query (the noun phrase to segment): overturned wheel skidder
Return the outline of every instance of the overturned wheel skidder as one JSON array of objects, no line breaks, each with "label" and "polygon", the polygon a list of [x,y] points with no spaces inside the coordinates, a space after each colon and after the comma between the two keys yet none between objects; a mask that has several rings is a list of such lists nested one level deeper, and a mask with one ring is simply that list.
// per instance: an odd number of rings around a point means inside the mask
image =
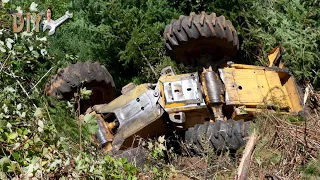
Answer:
[{"label": "overturned wheel skidder", "polygon": [[85,87],[93,92],[89,100],[81,102],[80,111],[95,114],[99,129],[96,136],[102,148],[107,151],[114,151],[131,147],[135,135],[145,138],[169,134],[174,131],[184,133],[184,139],[189,143],[200,149],[203,147],[203,136],[211,147],[218,151],[231,150],[236,150],[245,143],[244,137],[248,134],[250,122],[256,112],[265,111],[296,114],[303,110],[299,93],[295,80],[281,61],[282,48],[277,47],[267,56],[270,63],[269,67],[238,64],[231,62],[239,47],[239,42],[237,33],[231,22],[223,16],[218,16],[214,13],[209,15],[203,12],[197,16],[193,13],[188,16],[180,16],[179,20],[174,20],[165,28],[164,37],[167,54],[174,60],[187,66],[193,66],[202,67],[202,72],[195,72],[184,74],[176,74],[171,67],[164,68],[157,83],[151,83],[136,85],[131,83],[122,88],[122,95],[115,99],[115,87],[112,77],[104,67],[98,63],[86,62],[79,62],[58,70],[58,74],[52,77],[51,81],[46,86],[46,93],[58,99],[71,99],[74,93],[81,87]]}]

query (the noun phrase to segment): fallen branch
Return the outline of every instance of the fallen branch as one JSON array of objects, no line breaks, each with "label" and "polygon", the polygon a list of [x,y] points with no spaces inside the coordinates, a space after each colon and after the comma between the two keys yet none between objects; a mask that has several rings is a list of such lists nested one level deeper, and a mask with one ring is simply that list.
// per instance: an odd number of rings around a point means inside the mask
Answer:
[{"label": "fallen branch", "polygon": [[145,61],[146,61],[149,67],[155,76],[156,80],[157,78],[157,74],[149,61],[142,51],[142,50],[139,45],[135,42],[134,43],[137,47],[140,52],[140,53]]},{"label": "fallen branch", "polygon": [[1,72],[6,62],[9,58],[11,56],[11,52],[7,57],[2,63],[2,65],[0,69],[0,73]]},{"label": "fallen branch", "polygon": [[40,79],[31,89],[34,89],[41,81],[54,67],[54,66],[50,68]]},{"label": "fallen branch", "polygon": [[245,149],[242,156],[240,164],[237,171],[237,175],[236,179],[239,180],[244,180],[246,179],[246,175],[249,170],[251,159],[256,142],[258,138],[257,133],[256,135],[255,129],[252,134],[250,136],[249,140],[246,145]]},{"label": "fallen branch", "polygon": [[[32,99],[31,98],[25,89],[17,79],[16,80],[16,81],[19,85],[28,98],[28,99]],[[33,103],[32,103],[35,108],[37,108],[37,106]]]}]

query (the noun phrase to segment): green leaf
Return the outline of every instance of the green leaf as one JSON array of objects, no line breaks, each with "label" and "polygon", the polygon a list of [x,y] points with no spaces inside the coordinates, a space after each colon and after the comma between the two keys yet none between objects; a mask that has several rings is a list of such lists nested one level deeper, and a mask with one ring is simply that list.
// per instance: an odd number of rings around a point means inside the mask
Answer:
[{"label": "green leaf", "polygon": [[28,149],[29,147],[29,143],[25,143],[23,147],[25,148],[23,149]]},{"label": "green leaf", "polygon": [[38,126],[43,129],[44,127],[43,121],[39,120],[38,121]]},{"label": "green leaf", "polygon": [[90,123],[95,122],[96,124],[96,116],[91,114],[86,114],[84,117],[84,122],[86,123]]},{"label": "green leaf", "polygon": [[21,157],[19,153],[17,152],[13,152],[12,155],[16,161],[19,161]]},{"label": "green leaf", "polygon": [[47,154],[48,150],[48,148],[44,148],[42,154],[43,155]]},{"label": "green leaf", "polygon": [[18,134],[20,134],[21,135],[23,131],[19,128],[17,130]]},{"label": "green leaf", "polygon": [[28,134],[29,133],[28,129],[24,129],[22,135],[24,135],[24,136]]},{"label": "green leaf", "polygon": [[92,94],[92,90],[88,90],[85,88],[84,88],[80,90],[80,94],[82,99],[89,99],[89,98]]},{"label": "green leaf", "polygon": [[14,132],[12,132],[6,137],[10,140],[12,140],[17,138],[18,137],[18,133]]},{"label": "green leaf", "polygon": [[95,134],[98,130],[98,126],[96,122],[96,117],[95,115],[87,114],[84,116],[84,120],[85,124],[84,127],[87,131],[87,132],[91,134]]},{"label": "green leaf", "polygon": [[17,106],[17,110],[19,111],[20,109],[21,111],[22,105],[20,102]]},{"label": "green leaf", "polygon": [[155,168],[152,168],[153,173],[157,173],[158,171],[158,169],[154,167]]},{"label": "green leaf", "polygon": [[33,50],[32,53],[33,54],[35,58],[39,58],[40,55],[37,51]]},{"label": "green leaf", "polygon": [[35,117],[38,118],[42,118],[43,116],[41,109],[42,108],[37,108],[34,114]]},{"label": "green leaf", "polygon": [[6,52],[6,49],[2,46],[0,44],[0,51],[4,53]]},{"label": "green leaf", "polygon": [[6,156],[0,159],[0,167],[2,171],[7,171],[5,170],[6,168],[10,163],[10,159]]},{"label": "green leaf", "polygon": [[[0,127],[3,127],[7,125],[7,121],[5,120],[0,120]],[[2,112],[0,115],[1,117]]]}]

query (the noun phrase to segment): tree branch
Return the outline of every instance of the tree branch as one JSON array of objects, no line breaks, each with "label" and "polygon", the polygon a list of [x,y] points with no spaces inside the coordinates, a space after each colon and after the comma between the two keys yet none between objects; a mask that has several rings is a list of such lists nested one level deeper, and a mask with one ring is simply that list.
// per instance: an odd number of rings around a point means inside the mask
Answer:
[{"label": "tree branch", "polygon": [[156,79],[157,79],[157,75],[154,69],[147,58],[146,57],[143,53],[140,47],[139,48],[139,44],[138,46],[136,42],[133,43],[137,46],[137,47],[140,52],[140,53],[145,61],[146,61],[149,67],[152,71],[154,74]]},{"label": "tree branch", "polygon": [[242,156],[240,164],[238,168],[237,175],[236,179],[239,180],[245,180],[246,178],[247,173],[249,170],[250,165],[251,161],[251,156],[252,158],[254,148],[257,140],[258,138],[257,133],[256,135],[255,129],[252,134],[250,136],[249,140],[246,145],[245,149]]}]

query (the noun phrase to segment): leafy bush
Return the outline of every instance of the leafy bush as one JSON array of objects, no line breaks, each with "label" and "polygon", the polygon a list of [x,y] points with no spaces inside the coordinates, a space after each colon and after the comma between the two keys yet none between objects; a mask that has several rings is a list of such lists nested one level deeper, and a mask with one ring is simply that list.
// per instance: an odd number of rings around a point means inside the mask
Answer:
[{"label": "leafy bush", "polygon": [[316,21],[312,17],[312,8],[302,1],[297,0],[293,1],[284,0],[280,1],[259,1],[252,4],[252,7],[256,7],[256,13],[254,17],[251,17],[252,25],[253,26],[249,31],[249,33],[261,48],[262,50],[262,57],[266,57],[266,53],[278,44],[282,46],[287,50],[283,57],[287,66],[294,72],[298,80],[311,81],[316,86],[318,86],[320,69],[318,61],[320,60],[319,46],[319,35],[320,29]]},{"label": "leafy bush", "polygon": [[[53,65],[56,60],[50,53],[45,51],[48,47],[47,38],[33,33],[13,33],[8,25],[11,19],[4,19],[5,23],[1,24],[0,35],[0,57],[2,60],[0,66],[1,70],[0,75],[0,141],[1,145],[0,158],[0,175],[1,179],[11,178],[16,179],[29,179],[33,178],[37,179],[60,178],[64,177],[75,179],[80,179],[84,178],[93,179],[97,178],[104,179],[134,179],[138,171],[135,167],[128,163],[125,159],[115,160],[111,157],[102,155],[91,143],[88,139],[89,135],[84,131],[79,145],[79,136],[81,136],[78,130],[79,126],[70,112],[66,103],[53,101],[42,94],[42,87],[39,91],[38,87],[44,86],[42,81],[47,74],[49,69],[46,65]],[[0,9],[0,17],[3,17],[8,11],[7,7],[12,7],[12,4],[5,4],[4,8]]]}]

